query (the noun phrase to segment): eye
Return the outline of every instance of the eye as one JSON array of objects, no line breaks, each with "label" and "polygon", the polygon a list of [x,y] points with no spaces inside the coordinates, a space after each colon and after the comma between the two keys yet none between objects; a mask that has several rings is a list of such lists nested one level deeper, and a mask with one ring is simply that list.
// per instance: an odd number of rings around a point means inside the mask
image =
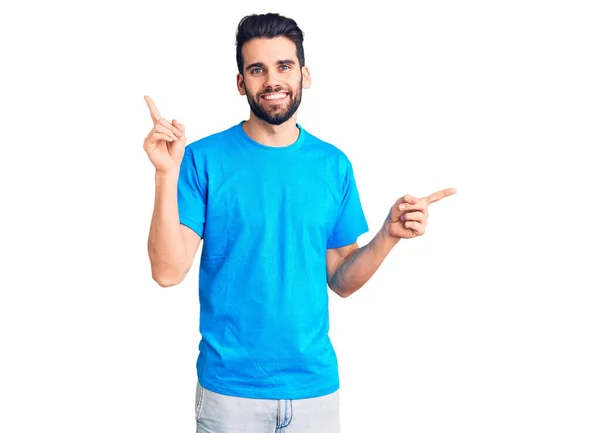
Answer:
[{"label": "eye", "polygon": [[255,74],[255,71],[262,71],[262,69],[260,68],[254,68],[256,69],[252,69],[250,72],[251,74]]},{"label": "eye", "polygon": [[286,68],[290,69],[290,66],[288,65],[282,65],[282,68]]}]

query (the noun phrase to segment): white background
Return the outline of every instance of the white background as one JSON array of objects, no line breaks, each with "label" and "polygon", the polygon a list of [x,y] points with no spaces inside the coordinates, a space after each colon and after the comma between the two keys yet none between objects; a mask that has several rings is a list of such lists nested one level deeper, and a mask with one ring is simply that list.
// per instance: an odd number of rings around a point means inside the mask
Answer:
[{"label": "white background", "polygon": [[154,198],[154,171],[141,145],[152,124],[143,96],[151,95],[164,117],[184,122],[189,143],[249,117],[248,104],[235,90],[235,29],[240,18],[249,13],[278,12],[294,18],[305,33],[306,58],[314,83],[304,94],[298,120],[308,131],[342,149],[352,161],[370,231],[358,240],[361,247],[375,235],[393,202],[407,192],[420,197],[451,186],[459,192],[431,206],[427,234],[397,245],[371,280],[347,300],[331,294],[331,337],[340,362],[342,432],[600,432],[600,338],[598,164],[600,97],[600,15],[594,1],[419,1],[350,3],[258,1],[218,2],[21,2],[0,8],[2,150],[0,154],[1,207],[0,378],[0,432],[194,432],[195,363],[199,338],[197,283],[199,253],[184,283],[164,289],[152,281],[146,245]]}]

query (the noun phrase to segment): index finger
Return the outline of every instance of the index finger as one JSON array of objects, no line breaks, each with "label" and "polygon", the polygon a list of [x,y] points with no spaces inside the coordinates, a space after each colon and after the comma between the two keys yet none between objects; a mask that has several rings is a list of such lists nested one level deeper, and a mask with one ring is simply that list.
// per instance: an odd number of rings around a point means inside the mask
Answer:
[{"label": "index finger", "polygon": [[456,193],[456,189],[452,188],[448,188],[437,192],[432,194],[425,198],[428,205],[432,203],[436,202],[447,196],[452,195]]},{"label": "index finger", "polygon": [[144,96],[144,98],[149,108],[152,119],[154,123],[155,125],[161,117],[161,116],[152,99],[148,96]]}]

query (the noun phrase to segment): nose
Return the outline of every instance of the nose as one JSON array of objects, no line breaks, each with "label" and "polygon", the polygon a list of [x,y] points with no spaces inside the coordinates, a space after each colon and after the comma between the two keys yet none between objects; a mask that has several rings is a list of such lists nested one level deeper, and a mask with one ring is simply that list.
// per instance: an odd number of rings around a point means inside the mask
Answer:
[{"label": "nose", "polygon": [[263,84],[264,84],[265,90],[275,92],[281,90],[281,80],[277,73],[278,72],[273,72],[269,71],[265,76],[265,80]]}]

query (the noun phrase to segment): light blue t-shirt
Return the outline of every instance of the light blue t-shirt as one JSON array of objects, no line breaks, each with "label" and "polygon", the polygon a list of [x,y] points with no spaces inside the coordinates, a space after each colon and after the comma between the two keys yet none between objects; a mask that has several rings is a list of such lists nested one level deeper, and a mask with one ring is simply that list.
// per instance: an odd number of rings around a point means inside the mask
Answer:
[{"label": "light blue t-shirt", "polygon": [[350,161],[340,149],[313,136],[296,123],[300,131],[297,141],[286,147],[265,146],[251,139],[242,128],[243,121],[233,127],[191,143],[185,149],[178,182],[178,206],[180,221],[203,238],[199,277],[200,321],[201,336],[197,366],[198,379],[202,386],[217,393],[250,398],[277,399],[296,399],[323,396],[339,389],[337,358],[328,335],[329,323],[326,250],[352,244],[368,227],[361,205]]}]

